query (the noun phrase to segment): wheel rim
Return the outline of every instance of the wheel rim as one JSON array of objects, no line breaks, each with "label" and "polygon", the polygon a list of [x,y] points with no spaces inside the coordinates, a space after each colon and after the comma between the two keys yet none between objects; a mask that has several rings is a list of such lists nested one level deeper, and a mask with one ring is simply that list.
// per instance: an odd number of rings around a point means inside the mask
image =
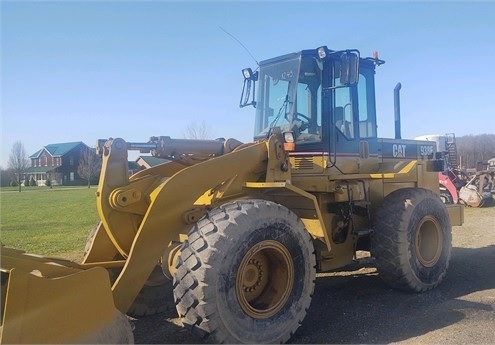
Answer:
[{"label": "wheel rim", "polygon": [[416,233],[416,255],[421,264],[426,267],[433,267],[441,256],[443,236],[440,225],[436,219],[432,217],[424,217],[418,226]]},{"label": "wheel rim", "polygon": [[294,266],[289,252],[285,246],[276,241],[271,240],[267,240],[256,244],[248,251],[241,262],[236,278],[236,294],[241,308],[248,316],[258,319],[264,319],[275,315],[285,304],[292,290],[294,278]]}]

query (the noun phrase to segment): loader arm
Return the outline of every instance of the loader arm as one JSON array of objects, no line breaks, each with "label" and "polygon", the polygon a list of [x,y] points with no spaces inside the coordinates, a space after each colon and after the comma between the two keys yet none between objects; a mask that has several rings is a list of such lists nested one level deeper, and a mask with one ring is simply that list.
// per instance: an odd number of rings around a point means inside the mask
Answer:
[{"label": "loader arm", "polygon": [[[87,246],[84,261],[79,264],[66,260],[29,255],[21,251],[2,247],[1,273],[2,285],[2,319],[0,343],[65,343],[72,342],[109,343],[131,342],[133,337],[130,324],[124,316],[170,243],[188,233],[190,227],[211,207],[232,197],[242,198],[246,195],[245,182],[284,181],[290,178],[290,169],[281,168],[287,166],[288,156],[284,150],[280,133],[275,133],[269,139],[258,142],[241,145],[236,142],[232,150],[224,150],[221,154],[194,160],[185,159],[194,165],[188,166],[181,162],[172,162],[148,169],[129,177],[127,167],[127,143],[120,138],[107,141],[103,154],[103,168],[97,193],[97,206],[101,219],[94,236]],[[109,275],[106,269],[117,269],[121,272],[114,281]]]},{"label": "loader arm", "polygon": [[[143,172],[142,177],[129,180],[124,169],[127,159],[127,151],[125,143],[122,139],[114,139],[107,142],[103,160],[103,171],[97,196],[98,208],[100,216],[108,237],[126,260],[123,268],[112,287],[115,305],[121,311],[125,313],[128,309],[158,262],[165,248],[173,241],[179,240],[179,234],[187,234],[192,225],[198,218],[189,218],[188,213],[202,207],[205,211],[215,200],[215,188],[228,181],[228,195],[243,195],[245,182],[252,181],[279,180],[283,181],[289,177],[288,172],[282,172],[280,168],[283,163],[287,163],[287,156],[282,148],[280,136],[274,135],[267,140],[239,147],[232,152],[186,167],[175,165],[166,168],[166,164],[156,170],[158,175]],[[127,204],[129,197],[119,199],[119,195],[139,195],[134,201]],[[144,205],[148,205],[144,213],[140,215]]]}]

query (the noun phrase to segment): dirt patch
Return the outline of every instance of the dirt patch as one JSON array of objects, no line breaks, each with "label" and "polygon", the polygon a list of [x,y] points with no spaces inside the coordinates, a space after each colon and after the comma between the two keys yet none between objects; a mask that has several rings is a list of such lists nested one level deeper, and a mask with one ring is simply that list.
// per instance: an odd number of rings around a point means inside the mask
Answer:
[{"label": "dirt patch", "polygon": [[[448,273],[443,283],[434,290],[419,294],[402,292],[391,289],[382,282],[373,266],[373,260],[365,260],[350,271],[318,275],[311,307],[302,325],[291,339],[290,343],[344,343],[348,344],[367,343],[424,344],[442,343],[455,344],[480,344],[495,343],[495,333],[493,329],[495,322],[495,205],[489,207],[465,209],[465,224],[461,227],[453,227],[453,246],[452,257]],[[190,333],[181,323],[177,316],[171,298],[169,310],[165,313],[134,320],[135,343],[201,343],[200,339]]]}]

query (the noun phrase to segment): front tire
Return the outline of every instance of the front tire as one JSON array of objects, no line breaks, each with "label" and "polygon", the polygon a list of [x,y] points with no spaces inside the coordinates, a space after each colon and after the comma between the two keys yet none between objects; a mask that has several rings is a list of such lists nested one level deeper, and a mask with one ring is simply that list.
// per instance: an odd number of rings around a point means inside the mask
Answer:
[{"label": "front tire", "polygon": [[433,191],[420,188],[403,188],[390,193],[384,200],[376,215],[374,230],[372,237],[372,250],[380,277],[389,285],[399,289],[418,292],[428,290],[438,286],[445,276],[451,256],[452,240],[450,219],[444,205]]},{"label": "front tire", "polygon": [[183,322],[189,325],[207,341],[217,343],[277,343],[286,342],[301,324],[309,307],[314,289],[316,263],[311,238],[298,217],[284,206],[264,200],[243,200],[229,203],[211,211],[195,225],[183,245],[174,280],[174,293],[178,314],[184,318]]}]

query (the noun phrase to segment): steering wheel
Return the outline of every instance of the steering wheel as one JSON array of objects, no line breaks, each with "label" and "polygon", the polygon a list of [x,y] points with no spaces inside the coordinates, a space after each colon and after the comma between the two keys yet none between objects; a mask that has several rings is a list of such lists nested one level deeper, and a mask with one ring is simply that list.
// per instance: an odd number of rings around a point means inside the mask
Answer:
[{"label": "steering wheel", "polygon": [[[307,116],[298,112],[296,112],[294,113],[294,117],[297,121],[297,119],[302,118],[303,120],[299,120],[302,122],[300,126],[299,127],[299,131],[301,131],[301,132],[307,129],[308,128],[311,121],[311,119]],[[304,119],[306,121],[303,121]]]},{"label": "steering wheel", "polygon": [[312,120],[309,117],[301,113],[297,112],[295,112],[294,115],[296,119],[298,118],[302,118],[306,120],[307,124],[308,123]]}]

